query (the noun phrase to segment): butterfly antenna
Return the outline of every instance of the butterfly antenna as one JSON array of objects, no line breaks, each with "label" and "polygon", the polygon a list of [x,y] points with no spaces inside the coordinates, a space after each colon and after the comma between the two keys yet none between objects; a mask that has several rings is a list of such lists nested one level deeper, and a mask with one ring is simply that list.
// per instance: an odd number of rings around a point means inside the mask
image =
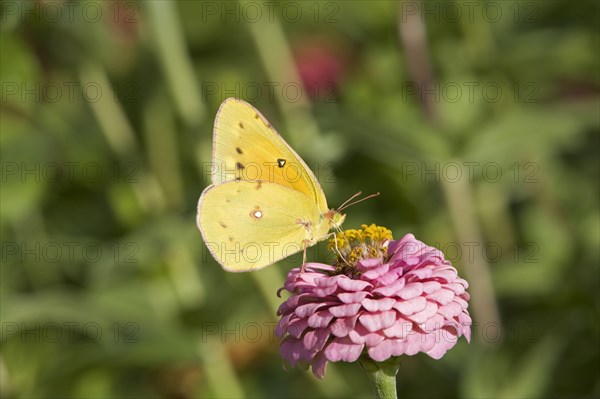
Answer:
[{"label": "butterfly antenna", "polygon": [[380,193],[379,192],[371,194],[361,199],[351,202],[350,201],[355,198],[362,193],[359,190],[359,192],[355,194],[347,200],[341,205],[340,206],[337,211],[339,212],[346,208],[347,208],[363,201],[380,195]]},{"label": "butterfly antenna", "polygon": [[362,192],[360,191],[353,195],[349,198],[343,203],[338,207],[338,211],[339,211],[346,207],[346,204],[358,196],[362,194]]}]

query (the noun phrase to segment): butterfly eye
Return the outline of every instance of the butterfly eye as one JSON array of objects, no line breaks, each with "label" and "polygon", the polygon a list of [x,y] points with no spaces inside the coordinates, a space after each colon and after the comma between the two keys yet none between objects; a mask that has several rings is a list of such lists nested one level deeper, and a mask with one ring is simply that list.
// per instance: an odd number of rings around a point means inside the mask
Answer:
[{"label": "butterfly eye", "polygon": [[283,168],[285,166],[286,162],[286,160],[284,159],[277,159],[277,161],[279,168]]}]

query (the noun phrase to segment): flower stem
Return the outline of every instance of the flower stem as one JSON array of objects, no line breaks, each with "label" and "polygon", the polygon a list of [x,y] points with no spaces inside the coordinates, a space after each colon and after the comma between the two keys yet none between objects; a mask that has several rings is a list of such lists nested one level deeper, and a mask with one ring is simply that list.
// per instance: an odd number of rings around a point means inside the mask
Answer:
[{"label": "flower stem", "polygon": [[400,357],[393,357],[383,362],[374,362],[368,355],[364,355],[359,358],[359,363],[367,375],[376,393],[378,399],[397,399],[396,382],[396,377],[400,364]]}]

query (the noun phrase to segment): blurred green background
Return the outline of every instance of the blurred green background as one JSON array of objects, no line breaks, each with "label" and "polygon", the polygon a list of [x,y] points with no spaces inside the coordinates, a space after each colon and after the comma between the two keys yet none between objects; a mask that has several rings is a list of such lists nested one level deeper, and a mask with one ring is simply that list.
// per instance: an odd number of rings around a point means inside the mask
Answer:
[{"label": "blurred green background", "polygon": [[[280,299],[275,295],[289,269],[300,264],[299,255],[256,273],[225,273],[208,254],[195,225],[195,207],[201,191],[208,185],[213,118],[222,99],[240,96],[255,105],[314,169],[333,208],[359,190],[382,195],[349,209],[344,228],[357,228],[365,222],[389,227],[397,239],[408,232],[443,250],[470,284],[474,339],[470,346],[463,339],[439,362],[423,354],[404,358],[398,377],[399,397],[522,398],[600,396],[599,216],[599,7],[596,1],[488,1],[456,2],[336,1],[237,1],[2,1],[1,32],[1,292],[0,395],[5,398],[374,397],[358,364],[329,364],[324,381],[301,370],[284,371],[273,331]],[[311,259],[327,260],[324,242],[308,253]]]}]

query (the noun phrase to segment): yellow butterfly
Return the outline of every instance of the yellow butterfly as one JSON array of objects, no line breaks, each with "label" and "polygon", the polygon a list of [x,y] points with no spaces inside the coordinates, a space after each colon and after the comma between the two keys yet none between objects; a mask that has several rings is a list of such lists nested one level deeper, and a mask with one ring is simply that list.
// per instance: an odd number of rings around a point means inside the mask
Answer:
[{"label": "yellow butterfly", "polygon": [[210,252],[225,270],[235,272],[258,270],[327,238],[331,229],[340,226],[346,217],[338,211],[328,209],[325,195],[315,176],[305,163],[268,122],[259,111],[243,100],[228,98],[220,106],[214,124],[212,166],[212,184],[204,190],[199,200],[197,212],[197,225]]}]

